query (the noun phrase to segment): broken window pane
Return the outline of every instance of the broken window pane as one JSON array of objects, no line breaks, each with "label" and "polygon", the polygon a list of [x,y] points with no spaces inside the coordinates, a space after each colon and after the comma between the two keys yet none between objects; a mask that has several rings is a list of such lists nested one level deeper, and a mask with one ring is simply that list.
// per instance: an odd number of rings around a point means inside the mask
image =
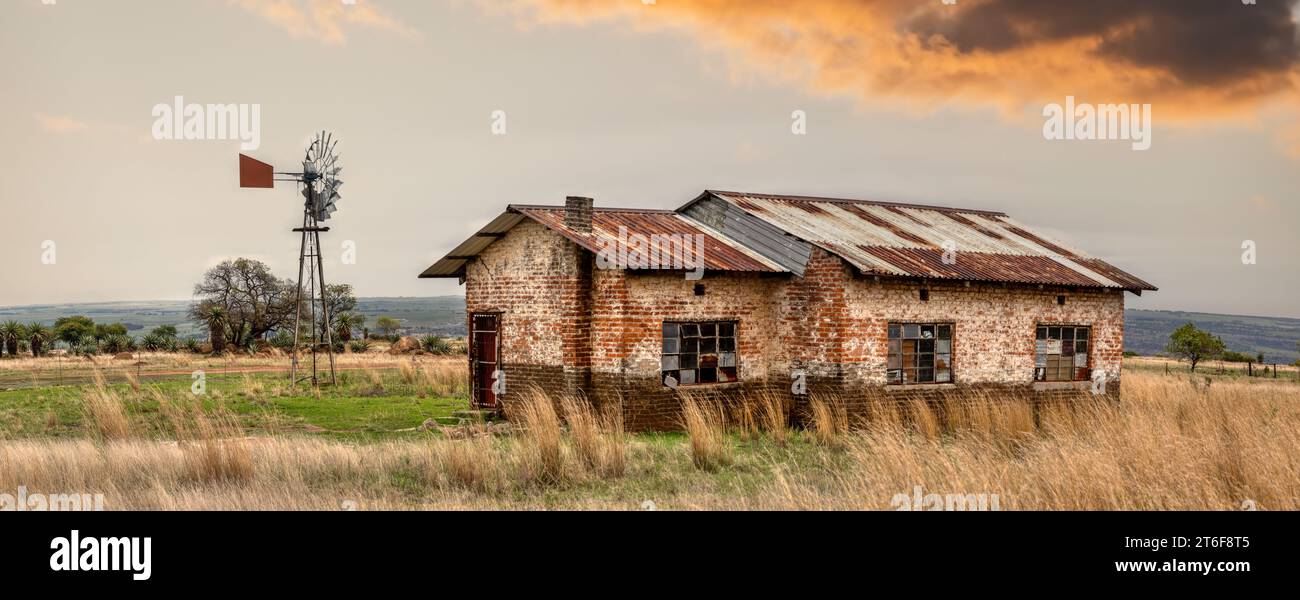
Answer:
[{"label": "broken window pane", "polygon": [[[1089,348],[1090,328],[1077,326],[1039,326],[1036,331],[1040,340],[1036,345],[1034,377],[1036,381],[1085,381],[1090,374],[1086,368],[1089,363]],[[1042,340],[1045,331],[1048,339]]]},{"label": "broken window pane", "polygon": [[711,321],[707,322],[667,323],[662,326],[665,336],[662,343],[661,372],[666,377],[672,376],[678,385],[689,385],[738,381],[738,365],[736,333],[738,325],[735,321]]},{"label": "broken window pane", "polygon": [[890,323],[889,328],[892,337],[896,335],[898,339],[889,339],[887,347],[887,381],[892,384],[935,383],[942,376],[942,382],[947,383],[953,380],[951,360],[953,324],[908,324]]}]

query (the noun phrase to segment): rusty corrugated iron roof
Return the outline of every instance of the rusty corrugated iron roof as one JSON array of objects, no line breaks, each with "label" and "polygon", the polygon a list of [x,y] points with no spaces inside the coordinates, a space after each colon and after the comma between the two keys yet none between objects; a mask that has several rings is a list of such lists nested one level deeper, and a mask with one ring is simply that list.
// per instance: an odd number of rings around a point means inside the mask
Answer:
[{"label": "rusty corrugated iron roof", "polygon": [[703,265],[706,270],[723,271],[786,272],[780,265],[702,224],[670,210],[611,208],[592,208],[592,231],[588,233],[573,230],[565,224],[565,210],[564,206],[510,205],[506,211],[421,274],[420,278],[455,277],[463,276],[465,265],[499,237],[525,219],[531,219],[559,233],[582,247],[599,255],[603,249],[612,247],[617,251],[621,236],[626,236],[622,243],[626,244],[632,236],[661,239],[665,236],[693,236],[677,240],[693,244],[688,248],[682,244],[660,243],[652,248],[658,263],[654,268],[664,268],[668,265],[693,266],[695,258],[687,254],[693,251],[696,235],[703,236]]},{"label": "rusty corrugated iron roof", "polygon": [[[605,248],[617,248],[622,235],[624,245],[627,237],[638,235],[648,239],[653,236],[700,235],[703,242],[703,263],[706,270],[737,271],[785,272],[780,266],[756,252],[697,222],[672,211],[656,210],[593,208],[591,233],[577,232],[565,225],[565,207],[512,205],[510,208],[554,230],[583,247],[598,254]],[[690,251],[679,244],[659,244],[654,250],[661,254],[661,263],[690,264],[692,257],[683,254]]]},{"label": "rusty corrugated iron roof", "polygon": [[[709,191],[694,203],[711,195],[801,239],[842,257],[863,273],[909,277],[1126,289],[1135,291],[1156,290],[1154,286],[1107,263],[1037,234],[1000,212],[860,200],[715,191]],[[945,250],[952,250],[953,261],[945,261]]]}]

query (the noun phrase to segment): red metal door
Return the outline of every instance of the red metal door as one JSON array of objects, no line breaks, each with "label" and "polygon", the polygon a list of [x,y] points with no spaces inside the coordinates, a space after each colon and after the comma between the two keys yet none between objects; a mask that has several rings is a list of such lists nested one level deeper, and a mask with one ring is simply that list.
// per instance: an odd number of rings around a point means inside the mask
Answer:
[{"label": "red metal door", "polygon": [[470,355],[472,363],[474,390],[473,395],[475,406],[483,408],[497,408],[497,399],[494,386],[498,369],[498,354],[499,314],[474,314],[472,318],[470,340]]}]

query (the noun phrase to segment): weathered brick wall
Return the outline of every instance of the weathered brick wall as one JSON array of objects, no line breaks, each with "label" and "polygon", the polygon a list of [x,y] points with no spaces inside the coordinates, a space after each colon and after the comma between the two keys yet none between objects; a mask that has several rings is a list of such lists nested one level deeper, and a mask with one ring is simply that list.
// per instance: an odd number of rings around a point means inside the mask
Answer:
[{"label": "weathered brick wall", "polygon": [[[779,353],[776,336],[777,298],[785,277],[765,277],[755,273],[711,273],[699,281],[687,280],[681,272],[631,272],[597,269],[593,282],[592,368],[595,385],[592,396],[599,403],[620,403],[629,429],[654,429],[677,428],[681,401],[661,380],[662,323],[666,320],[737,320],[738,382],[691,388],[710,393],[732,393],[764,384],[771,368],[771,359]],[[704,285],[704,296],[695,295],[695,285]]]},{"label": "weathered brick wall", "polygon": [[[502,312],[501,356],[508,380],[507,404],[530,382],[559,393],[582,391],[599,404],[616,403],[623,408],[626,425],[632,430],[676,428],[681,399],[660,380],[662,325],[664,320],[737,320],[739,382],[689,388],[702,394],[725,397],[752,390],[788,391],[793,369],[807,372],[810,392],[833,392],[860,398],[880,391],[886,379],[887,323],[892,322],[955,322],[953,367],[956,385],[890,389],[896,398],[927,397],[964,390],[1032,389],[1036,327],[1039,323],[1092,326],[1092,368],[1106,371],[1112,391],[1117,391],[1122,347],[1124,293],[1115,291],[1045,289],[1029,286],[925,282],[930,301],[919,300],[920,282],[859,276],[840,258],[816,249],[804,276],[764,276],[753,273],[710,273],[701,281],[690,281],[678,272],[628,272],[595,268],[591,254],[541,225],[526,221],[489,247],[468,269],[466,296],[470,312]],[[704,284],[704,296],[695,295],[695,284]],[[1065,306],[1057,305],[1057,295],[1068,297]]]},{"label": "weathered brick wall", "polygon": [[494,242],[466,267],[466,312],[500,313],[500,363],[507,376],[507,393],[501,400],[507,403],[518,397],[530,382],[549,390],[573,392],[586,386],[590,361],[589,322],[592,255],[564,237],[533,221],[525,221]]}]

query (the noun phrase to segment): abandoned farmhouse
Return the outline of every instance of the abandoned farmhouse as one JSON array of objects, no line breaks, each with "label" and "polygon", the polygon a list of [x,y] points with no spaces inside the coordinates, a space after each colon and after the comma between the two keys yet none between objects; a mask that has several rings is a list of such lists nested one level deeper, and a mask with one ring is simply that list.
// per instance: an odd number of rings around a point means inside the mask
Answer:
[{"label": "abandoned farmhouse", "polygon": [[787,395],[797,405],[810,394],[836,393],[849,400],[885,393],[901,398],[991,389],[1041,394],[1119,392],[1125,294],[1157,289],[1139,278],[1038,234],[999,212],[844,199],[707,191],[675,211],[593,207],[592,199],[569,197],[564,206],[513,205],[420,275],[458,279],[465,284],[473,400],[484,409],[506,405],[533,384],[554,392],[583,394],[599,406],[618,403],[629,431],[678,427],[681,389],[727,399],[755,389]]}]

